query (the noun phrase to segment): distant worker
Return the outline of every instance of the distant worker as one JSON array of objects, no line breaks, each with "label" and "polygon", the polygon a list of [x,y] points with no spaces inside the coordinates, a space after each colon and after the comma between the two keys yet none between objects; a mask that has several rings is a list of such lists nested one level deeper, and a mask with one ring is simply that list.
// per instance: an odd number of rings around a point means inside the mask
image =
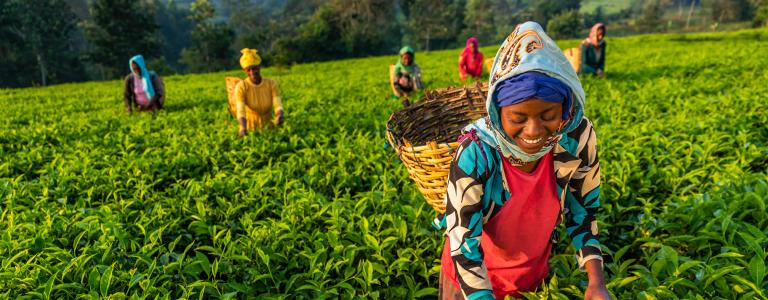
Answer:
[{"label": "distant worker", "polygon": [[134,104],[139,111],[155,111],[163,108],[164,100],[164,86],[161,78],[153,71],[148,71],[144,59],[142,55],[136,55],[129,60],[129,66],[131,73],[124,78],[124,101],[126,113],[132,113]]},{"label": "distant worker", "polygon": [[247,74],[247,78],[239,82],[235,87],[236,115],[239,125],[239,136],[245,136],[247,131],[278,126],[283,123],[283,110],[278,86],[276,81],[261,76],[260,71],[261,58],[255,49],[245,48],[241,50],[240,65]]},{"label": "distant worker", "polygon": [[393,91],[393,98],[398,98],[409,95],[413,92],[424,87],[421,80],[421,75],[419,66],[415,62],[415,52],[410,46],[404,46],[399,53],[400,57],[398,63],[391,68],[390,78]]},{"label": "distant worker", "polygon": [[469,75],[473,79],[479,79],[483,70],[483,54],[479,50],[479,41],[474,37],[470,37],[466,42],[466,46],[460,56],[458,63],[459,72],[461,80],[465,80]]},{"label": "distant worker", "polygon": [[604,70],[606,50],[606,43],[604,39],[606,31],[604,23],[597,23],[590,29],[589,37],[583,40],[581,47],[581,61],[580,74],[590,74],[600,76],[604,76]]}]

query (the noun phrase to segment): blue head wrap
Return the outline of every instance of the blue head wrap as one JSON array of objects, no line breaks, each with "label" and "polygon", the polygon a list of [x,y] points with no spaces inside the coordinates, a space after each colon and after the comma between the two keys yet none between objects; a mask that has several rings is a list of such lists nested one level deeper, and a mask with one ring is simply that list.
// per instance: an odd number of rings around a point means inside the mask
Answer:
[{"label": "blue head wrap", "polygon": [[[468,126],[465,131],[474,129],[480,139],[494,148],[499,149],[503,155],[516,161],[529,162],[536,161],[554,148],[554,142],[558,141],[567,133],[577,128],[584,116],[585,96],[578,76],[558,46],[543,30],[540,25],[534,22],[526,22],[519,25],[504,41],[496,54],[489,78],[489,90],[486,102],[487,118],[480,119]],[[533,96],[549,101],[564,103],[564,117],[567,121],[553,138],[553,143],[548,143],[536,153],[531,154],[524,151],[503,131],[500,119],[500,107],[524,101]]]},{"label": "blue head wrap", "polygon": [[567,120],[573,96],[570,88],[561,81],[557,79],[538,72],[530,71],[509,78],[499,83],[496,87],[495,94],[495,100],[498,107],[510,106],[527,100],[533,98],[537,98],[549,102],[563,104],[563,120]]},{"label": "blue head wrap", "polygon": [[155,96],[155,91],[151,82],[150,73],[147,68],[144,59],[142,55],[136,55],[129,60],[129,68],[131,72],[135,74],[133,68],[131,64],[135,63],[139,66],[144,90],[148,97],[151,98]]}]

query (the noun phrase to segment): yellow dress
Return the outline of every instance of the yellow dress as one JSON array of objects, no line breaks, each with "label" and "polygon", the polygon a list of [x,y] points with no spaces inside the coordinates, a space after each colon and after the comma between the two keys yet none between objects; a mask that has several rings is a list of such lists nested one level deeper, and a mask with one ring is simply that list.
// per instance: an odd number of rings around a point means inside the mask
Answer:
[{"label": "yellow dress", "polygon": [[271,127],[277,124],[273,117],[277,112],[282,110],[281,100],[279,90],[276,81],[271,79],[263,78],[260,84],[254,84],[249,77],[238,83],[235,88],[236,113],[237,119],[246,118],[247,129],[252,130]]}]

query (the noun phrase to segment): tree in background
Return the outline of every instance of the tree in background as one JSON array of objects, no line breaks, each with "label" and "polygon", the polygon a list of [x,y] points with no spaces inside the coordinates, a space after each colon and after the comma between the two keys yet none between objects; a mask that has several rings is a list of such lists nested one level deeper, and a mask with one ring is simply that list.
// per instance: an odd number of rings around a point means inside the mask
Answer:
[{"label": "tree in background", "polygon": [[72,51],[73,47],[71,36],[76,27],[77,19],[67,3],[63,0],[48,0],[28,1],[12,0],[3,2],[0,7],[0,37],[4,42],[0,49],[0,86],[13,87],[17,86],[38,85],[84,80],[86,76],[83,65],[78,61],[77,52]]},{"label": "tree in background", "polygon": [[90,4],[91,21],[84,23],[85,37],[93,48],[88,54],[89,60],[96,64],[100,71],[99,77],[105,79],[109,78],[113,79],[129,71],[128,66],[128,59],[137,54],[142,54],[146,59],[158,58],[162,52],[157,34],[158,27],[151,12],[144,3],[132,0],[93,0]]},{"label": "tree in background", "polygon": [[556,16],[550,19],[547,24],[547,33],[551,36],[556,39],[577,38],[585,26],[582,22],[581,16],[577,10],[572,10]]},{"label": "tree in background", "polygon": [[404,9],[405,16],[407,20],[405,23],[407,27],[407,39],[413,42],[415,46],[419,49],[428,51],[434,48],[456,47],[456,37],[463,26],[463,8],[464,4],[462,1],[440,0],[414,0],[405,2]]},{"label": "tree in background", "polygon": [[[150,3],[153,9],[156,23],[158,24],[160,33],[164,41],[162,51],[162,55],[164,59],[163,64],[166,64],[177,72],[182,71],[183,67],[179,64],[181,49],[192,47],[192,42],[191,33],[194,27],[193,21],[189,19],[190,15],[189,9],[179,8],[175,0],[169,0],[164,4],[156,0]],[[159,72],[157,62],[150,62],[155,70]]]},{"label": "tree in background", "polygon": [[395,4],[390,1],[382,0],[330,0],[319,7],[306,23],[302,24],[294,36],[285,36],[277,39],[273,45],[272,57],[277,64],[286,64],[295,62],[320,61],[349,57],[393,53],[399,48],[401,34],[398,31],[398,24],[395,19]]},{"label": "tree in background", "polygon": [[235,32],[226,24],[214,23],[212,20],[215,14],[215,10],[212,4],[206,0],[197,0],[192,4],[190,17],[196,24],[192,32],[193,47],[189,48],[183,49],[181,55],[181,63],[186,64],[191,72],[208,72],[231,69],[235,66],[236,52],[231,49],[235,38]]},{"label": "tree in background", "polygon": [[586,27],[590,27],[595,24],[598,23],[606,23],[607,21],[606,15],[603,6],[599,6],[595,8],[595,10],[591,13],[582,14],[584,23],[582,24],[586,26]]},{"label": "tree in background", "polygon": [[465,42],[461,40],[467,38],[473,36],[477,38],[481,41],[490,41],[496,34],[493,11],[494,3],[490,0],[468,0],[466,3],[464,19],[465,28],[462,32],[460,37],[458,37],[459,42]]},{"label": "tree in background", "polygon": [[580,7],[580,0],[540,0],[534,4],[533,9],[533,19],[544,26],[547,24],[550,19],[569,11],[577,10],[578,11]]},{"label": "tree in background", "polygon": [[661,21],[663,14],[663,10],[661,4],[658,0],[648,0],[643,6],[642,10],[642,14],[635,20],[635,25],[636,29],[640,32],[649,33],[656,32],[660,31]]},{"label": "tree in background", "polygon": [[708,9],[712,21],[718,23],[749,20],[751,17],[752,8],[749,0],[705,0],[701,3],[707,11]]},{"label": "tree in background", "polygon": [[494,22],[496,29],[496,33],[494,39],[491,41],[481,41],[483,46],[483,44],[488,45],[494,42],[498,45],[514,30],[516,25],[525,21],[532,20],[531,12],[527,8],[528,3],[522,0],[497,0],[493,8]]},{"label": "tree in background", "polygon": [[398,29],[399,25],[393,17],[395,13],[395,2],[388,0],[330,0],[328,4],[331,10],[338,15],[336,26],[341,30],[341,41],[351,56],[360,56],[390,53],[399,47],[400,34]]},{"label": "tree in background", "polygon": [[235,30],[237,37],[235,44],[235,49],[250,48],[259,49],[263,62],[264,64],[267,58],[263,55],[265,50],[271,47],[273,28],[269,25],[274,22],[271,17],[273,12],[258,3],[254,3],[247,0],[226,0],[225,7],[232,12],[229,21],[230,26]]},{"label": "tree in background", "polygon": [[768,27],[768,0],[752,0],[752,4],[755,9],[753,20],[753,26],[758,27]]}]

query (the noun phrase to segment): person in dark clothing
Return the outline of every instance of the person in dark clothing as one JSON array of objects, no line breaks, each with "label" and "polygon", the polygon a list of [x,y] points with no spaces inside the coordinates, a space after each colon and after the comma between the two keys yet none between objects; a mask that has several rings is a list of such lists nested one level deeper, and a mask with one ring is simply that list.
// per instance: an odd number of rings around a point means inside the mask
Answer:
[{"label": "person in dark clothing", "polygon": [[589,37],[583,40],[581,47],[581,63],[580,74],[590,74],[600,76],[604,76],[604,70],[606,51],[606,43],[604,39],[606,30],[604,23],[597,23],[591,28]]}]

